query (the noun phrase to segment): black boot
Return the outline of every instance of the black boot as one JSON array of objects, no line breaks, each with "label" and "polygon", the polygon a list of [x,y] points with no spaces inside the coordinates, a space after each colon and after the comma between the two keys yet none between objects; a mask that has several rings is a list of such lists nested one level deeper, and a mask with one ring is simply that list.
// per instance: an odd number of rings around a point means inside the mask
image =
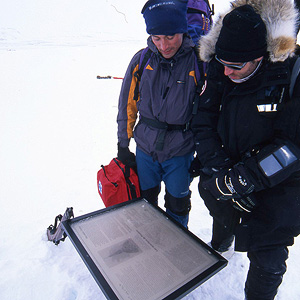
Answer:
[{"label": "black boot", "polygon": [[160,192],[161,188],[160,186],[157,186],[146,190],[142,190],[141,192],[141,196],[151,203],[155,205],[158,205],[158,196]]},{"label": "black boot", "polygon": [[215,220],[213,222],[213,232],[212,236],[211,245],[213,249],[219,252],[224,252],[228,251],[234,239],[234,236],[232,232],[222,225]]}]

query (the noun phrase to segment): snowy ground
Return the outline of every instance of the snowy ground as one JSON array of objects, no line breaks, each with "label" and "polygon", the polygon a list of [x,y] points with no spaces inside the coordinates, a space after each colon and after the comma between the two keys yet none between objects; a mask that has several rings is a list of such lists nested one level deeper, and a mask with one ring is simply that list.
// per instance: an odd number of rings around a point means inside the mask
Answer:
[{"label": "snowy ground", "polygon": [[[66,207],[72,206],[76,216],[104,208],[96,187],[96,174],[101,164],[107,164],[116,153],[116,121],[118,96],[122,80],[97,80],[96,75],[123,76],[130,58],[136,51],[145,46],[146,32],[140,11],[144,1],[130,0],[130,9],[126,0],[92,0],[88,1],[54,0],[33,1],[12,0],[1,4],[0,19],[0,60],[1,64],[0,115],[0,232],[1,236],[0,251],[0,300],[38,300],[42,299],[79,300],[99,300],[105,298],[69,239],[57,246],[47,241],[46,228],[53,223],[55,215],[65,212]],[[230,260],[228,266],[191,293],[184,299],[227,300],[243,300],[243,288],[248,266],[248,261],[245,254],[237,253]],[[281,286],[277,299],[282,300],[300,299],[299,277],[300,243],[298,238],[290,251],[287,273]],[[210,242],[211,220],[197,192],[197,179],[192,184],[192,209],[189,226],[190,230],[205,242]],[[214,0],[217,13],[227,5],[227,1]]]}]

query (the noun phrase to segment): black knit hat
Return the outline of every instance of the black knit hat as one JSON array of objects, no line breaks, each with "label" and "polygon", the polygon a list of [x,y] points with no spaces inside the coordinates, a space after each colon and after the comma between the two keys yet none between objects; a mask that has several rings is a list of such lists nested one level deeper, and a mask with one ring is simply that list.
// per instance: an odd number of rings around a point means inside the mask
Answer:
[{"label": "black knit hat", "polygon": [[266,32],[266,27],[259,14],[258,15],[250,5],[244,5],[234,9],[224,17],[222,26],[219,37],[217,41],[215,50],[217,57],[225,61],[232,62],[246,62],[251,61],[264,55],[267,49]]},{"label": "black knit hat", "polygon": [[183,33],[187,32],[187,19],[186,15],[187,11],[187,0],[174,0],[170,1],[160,0],[148,0],[142,10],[146,25],[146,30],[148,34],[155,35],[173,35],[177,33]]}]

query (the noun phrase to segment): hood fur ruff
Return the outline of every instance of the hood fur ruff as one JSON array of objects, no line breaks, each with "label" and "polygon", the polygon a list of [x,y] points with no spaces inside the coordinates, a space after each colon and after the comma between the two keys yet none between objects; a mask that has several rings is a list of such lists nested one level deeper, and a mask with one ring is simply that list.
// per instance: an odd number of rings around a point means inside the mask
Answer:
[{"label": "hood fur ruff", "polygon": [[235,8],[247,4],[252,6],[255,10],[260,15],[266,26],[267,32],[267,42],[270,61],[274,62],[283,61],[294,54],[296,43],[296,36],[298,12],[292,0],[236,0],[231,3],[231,8],[226,12],[218,16],[218,17],[209,33],[205,36],[202,36],[199,43],[199,53],[202,60],[207,62],[211,60],[215,53],[215,46],[219,36],[222,26],[222,21],[226,14],[227,14]]}]

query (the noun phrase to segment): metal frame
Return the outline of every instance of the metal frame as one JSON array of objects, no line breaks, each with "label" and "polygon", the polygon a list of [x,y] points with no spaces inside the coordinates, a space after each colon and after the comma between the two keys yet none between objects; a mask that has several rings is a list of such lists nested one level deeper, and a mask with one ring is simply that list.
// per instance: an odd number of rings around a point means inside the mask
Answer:
[{"label": "metal frame", "polygon": [[89,249],[86,249],[72,228],[73,225],[78,222],[82,222],[93,217],[98,217],[105,213],[106,216],[110,211],[114,211],[127,206],[138,201],[144,201],[146,205],[150,205],[155,208],[162,218],[167,218],[176,225],[175,228],[178,228],[178,231],[184,232],[183,234],[194,240],[199,247],[206,249],[207,255],[211,255],[216,259],[216,263],[211,266],[201,273],[196,276],[191,280],[184,284],[179,288],[171,293],[163,299],[166,300],[180,299],[189,293],[226,266],[228,261],[216,252],[196,236],[171,218],[162,210],[159,207],[153,206],[145,199],[136,199],[134,200],[128,201],[111,207],[103,209],[62,222],[62,226],[87,267],[107,299],[114,300],[120,300],[97,266],[89,253]]}]

